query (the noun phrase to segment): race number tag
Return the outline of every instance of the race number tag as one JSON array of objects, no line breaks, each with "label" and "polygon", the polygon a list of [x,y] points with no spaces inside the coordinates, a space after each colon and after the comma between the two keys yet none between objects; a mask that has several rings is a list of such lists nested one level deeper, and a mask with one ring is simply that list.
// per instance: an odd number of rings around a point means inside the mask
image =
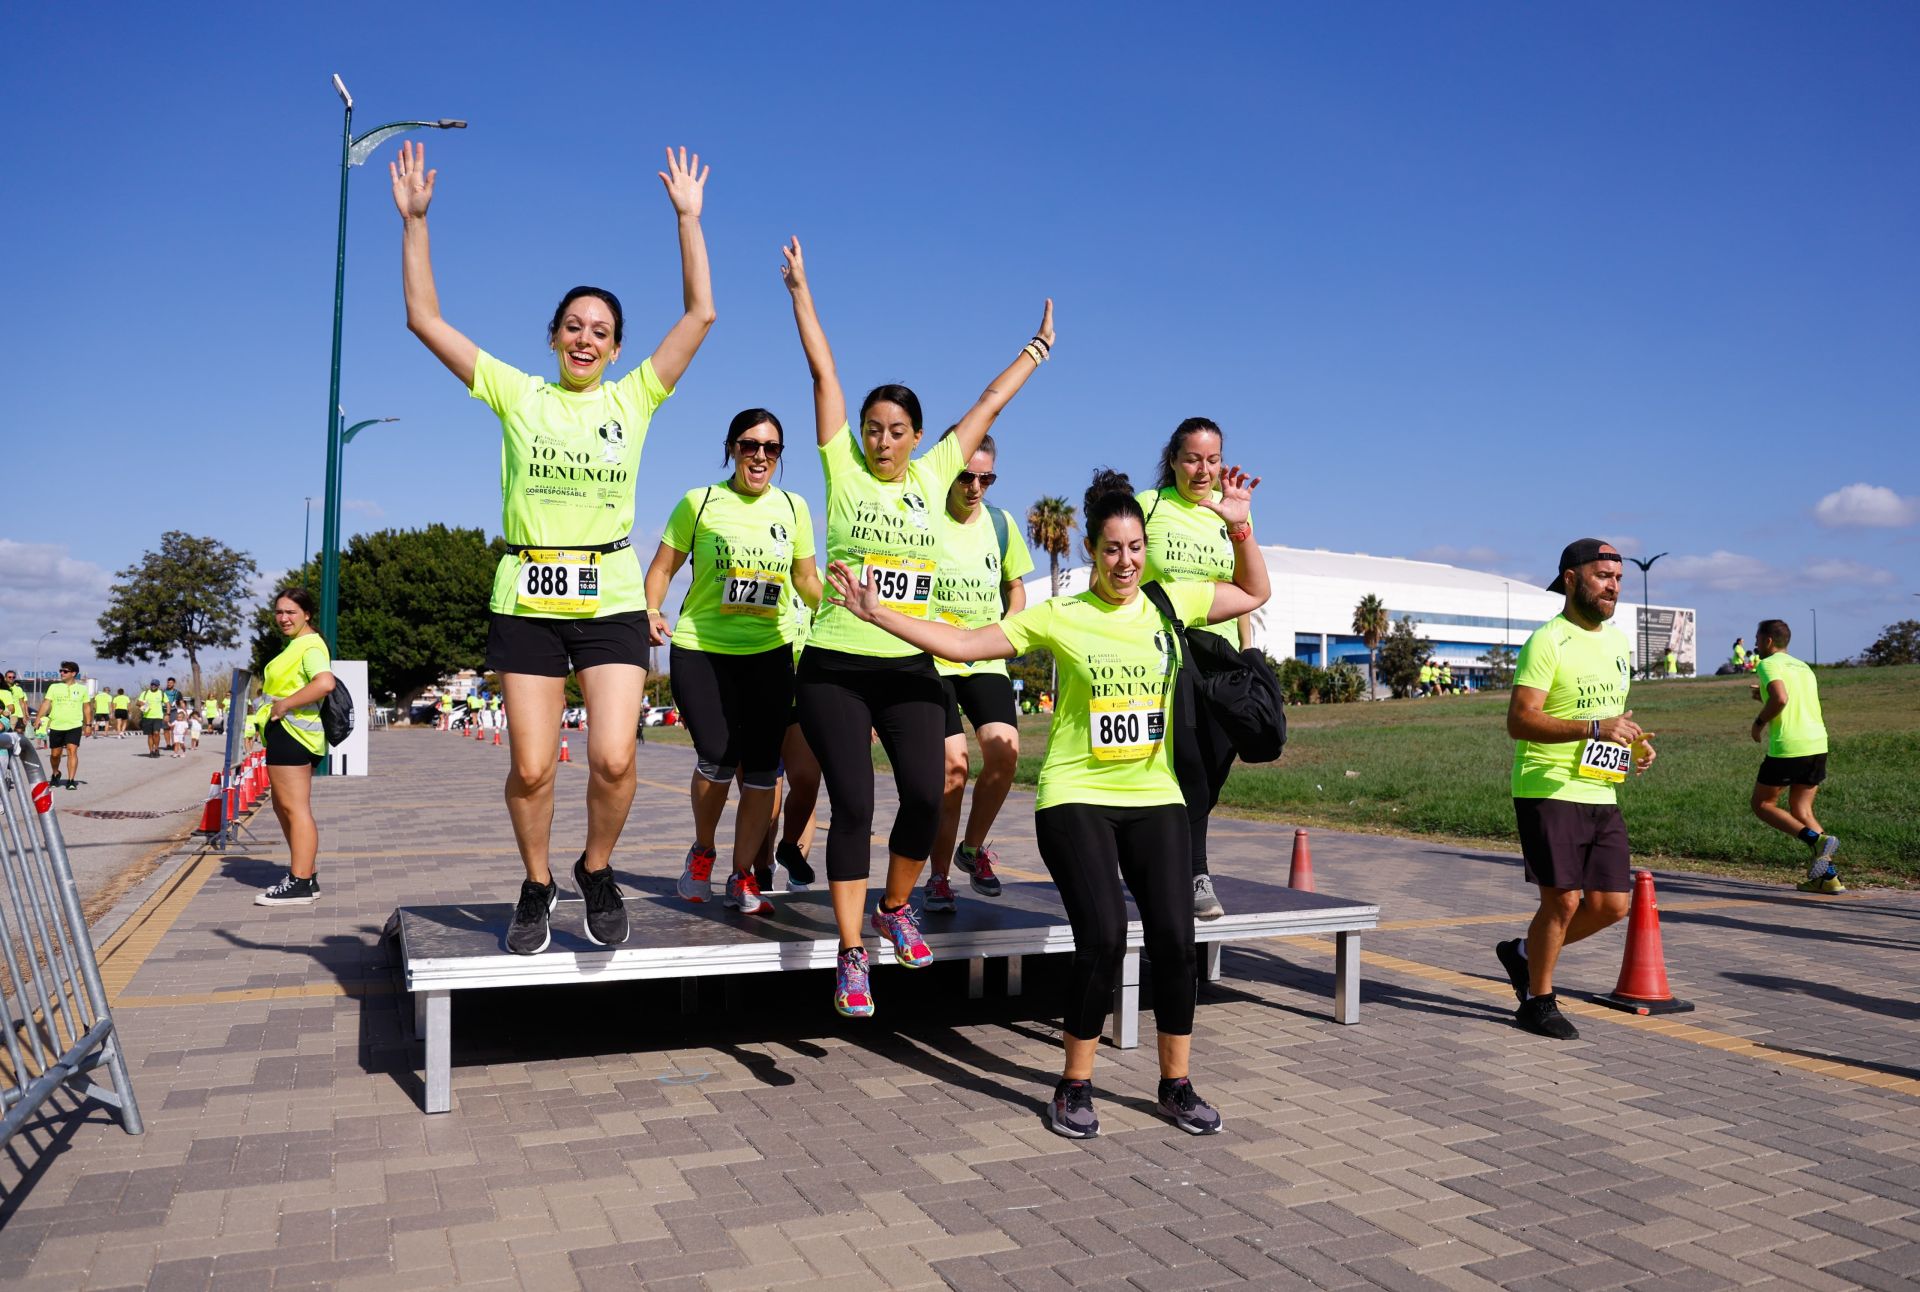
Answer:
[{"label": "race number tag", "polygon": [[531,549],[522,554],[517,587],[519,609],[539,614],[592,614],[599,607],[599,572],[596,553],[563,549]]},{"label": "race number tag", "polygon": [[1623,782],[1631,766],[1632,752],[1629,746],[1599,739],[1589,739],[1582,748],[1578,769],[1580,776],[1609,783]]},{"label": "race number tag", "polygon": [[865,576],[877,590],[880,601],[885,607],[915,618],[926,618],[937,564],[930,560],[871,553],[864,559]]},{"label": "race number tag", "polygon": [[1117,762],[1148,759],[1160,745],[1164,737],[1166,715],[1163,700],[1158,697],[1098,697],[1089,702],[1089,732],[1091,756],[1097,760]]},{"label": "race number tag", "polygon": [[721,577],[721,613],[775,617],[779,612],[784,586],[784,579],[779,573],[755,569],[729,569]]}]

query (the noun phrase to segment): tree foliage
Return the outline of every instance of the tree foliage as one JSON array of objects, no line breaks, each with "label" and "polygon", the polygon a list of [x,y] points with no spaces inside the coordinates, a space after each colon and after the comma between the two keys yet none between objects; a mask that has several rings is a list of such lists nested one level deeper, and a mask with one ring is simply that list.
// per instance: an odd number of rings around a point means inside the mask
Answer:
[{"label": "tree foliage", "polygon": [[1346,703],[1360,700],[1366,692],[1367,680],[1356,666],[1343,662],[1325,668],[1312,665],[1296,657],[1278,659],[1267,655],[1266,662],[1275,671],[1285,702],[1290,705]]},{"label": "tree foliage", "polygon": [[1027,516],[1027,531],[1030,542],[1048,555],[1052,595],[1059,596],[1061,560],[1070,552],[1072,531],[1076,528],[1076,509],[1064,498],[1056,496],[1043,496],[1030,507]]},{"label": "tree foliage", "polygon": [[1479,662],[1487,667],[1488,672],[1487,689],[1507,689],[1512,683],[1518,651],[1513,648],[1496,645],[1491,647],[1479,657]]},{"label": "tree foliage", "polygon": [[1361,637],[1369,652],[1369,674],[1368,683],[1369,695],[1377,689],[1378,662],[1378,646],[1390,629],[1390,618],[1387,608],[1379,596],[1369,593],[1357,603],[1352,620],[1352,631]]},{"label": "tree foliage", "polygon": [[206,650],[237,647],[245,616],[248,582],[258,571],[251,556],[214,540],[171,529],[162,535],[159,551],[146,551],[139,562],[117,573],[107,607],[97,620],[102,634],[92,642],[97,655],[122,663],[157,662],[181,653],[187,657],[192,675],[192,694],[202,696],[200,656]]},{"label": "tree foliage", "polygon": [[1052,691],[1054,684],[1054,660],[1051,652],[1044,648],[1036,648],[1008,662],[1009,677],[1023,681],[1024,690],[1020,698],[1037,701],[1041,693]]},{"label": "tree foliage", "polygon": [[1394,697],[1404,698],[1410,695],[1418,682],[1420,666],[1432,653],[1432,642],[1418,633],[1418,621],[1407,615],[1396,622],[1383,641],[1378,658],[1379,675],[1389,686]]},{"label": "tree foliage", "polygon": [[1870,666],[1911,664],[1920,663],[1920,620],[1906,619],[1887,626],[1878,639],[1864,650],[1860,657],[1862,663]]}]

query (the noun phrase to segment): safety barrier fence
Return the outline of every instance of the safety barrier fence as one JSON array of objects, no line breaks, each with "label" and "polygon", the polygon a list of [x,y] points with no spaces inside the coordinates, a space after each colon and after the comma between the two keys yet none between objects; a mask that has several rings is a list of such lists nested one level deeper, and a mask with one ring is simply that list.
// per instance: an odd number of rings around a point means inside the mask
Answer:
[{"label": "safety barrier fence", "polygon": [[[121,1050],[43,765],[31,743],[12,733],[0,733],[0,975],[0,1004],[4,1004],[4,1052],[0,1054],[0,1146],[4,1146],[54,1093],[64,1086],[119,1110],[122,1127],[132,1135],[143,1130],[124,1054]],[[91,1078],[104,1067],[112,1084],[105,1087]]]}]

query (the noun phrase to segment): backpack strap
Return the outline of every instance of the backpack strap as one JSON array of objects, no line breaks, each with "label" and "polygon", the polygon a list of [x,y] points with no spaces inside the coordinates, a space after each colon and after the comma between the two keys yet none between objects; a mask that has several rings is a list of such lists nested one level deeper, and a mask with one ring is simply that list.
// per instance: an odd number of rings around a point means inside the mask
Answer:
[{"label": "backpack strap", "polygon": [[1195,676],[1187,666],[1192,657],[1185,628],[1176,612],[1161,581],[1153,580],[1141,585],[1142,593],[1161,616],[1178,647],[1178,661],[1174,668],[1172,681],[1178,703],[1185,711],[1185,725],[1191,727],[1195,721],[1193,716],[1198,700]]},{"label": "backpack strap", "polygon": [[1163,490],[1156,488],[1152,505],[1148,509],[1143,520],[1143,531],[1146,524],[1150,522],[1164,495]]},{"label": "backpack strap", "polygon": [[1004,581],[1004,568],[1010,540],[1010,516],[1005,510],[989,506],[988,510],[996,536]]},{"label": "backpack strap", "polygon": [[[693,555],[696,548],[699,522],[710,499],[714,486],[710,484],[703,495],[702,503],[696,512],[690,532],[688,555],[690,561],[694,559]],[[679,614],[684,615],[687,598],[691,596],[692,582],[690,577],[689,587],[683,597]]]}]

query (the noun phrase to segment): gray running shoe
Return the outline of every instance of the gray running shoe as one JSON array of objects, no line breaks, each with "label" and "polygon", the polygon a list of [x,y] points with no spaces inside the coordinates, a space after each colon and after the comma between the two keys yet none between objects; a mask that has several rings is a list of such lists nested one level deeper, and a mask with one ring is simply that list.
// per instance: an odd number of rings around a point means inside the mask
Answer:
[{"label": "gray running shoe", "polygon": [[584,926],[587,937],[598,945],[609,946],[624,943],[629,935],[629,923],[622,896],[610,866],[597,871],[589,871],[584,867],[584,852],[574,865],[573,876],[584,900],[586,911]]},{"label": "gray running shoe", "polygon": [[1518,1026],[1527,1031],[1556,1040],[1576,1040],[1579,1035],[1577,1028],[1558,1010],[1556,994],[1551,993],[1532,997],[1522,1002],[1514,1015]]},{"label": "gray running shoe", "polygon": [[1530,974],[1526,960],[1520,953],[1521,939],[1496,943],[1495,949],[1497,958],[1505,971],[1516,994],[1517,1002],[1524,1003],[1530,991]]},{"label": "gray running shoe", "polygon": [[1225,914],[1224,908],[1218,900],[1210,874],[1203,874],[1195,877],[1193,883],[1194,905],[1194,914],[1197,919],[1208,920],[1219,918]]},{"label": "gray running shoe", "polygon": [[978,849],[972,849],[963,843],[957,846],[952,864],[970,876],[970,885],[975,892],[985,897],[994,898],[1001,896],[1003,887],[995,872],[997,853],[988,845],[983,845]]},{"label": "gray running shoe", "polygon": [[950,882],[946,876],[935,874],[930,875],[924,887],[923,910],[928,913],[952,913],[956,908],[955,897]]},{"label": "gray running shoe", "polygon": [[1069,1080],[1063,1078],[1056,1086],[1053,1097],[1046,1110],[1047,1126],[1057,1134],[1071,1138],[1090,1138],[1098,1135],[1099,1123],[1094,1109],[1090,1082],[1083,1080]]},{"label": "gray running shoe", "polygon": [[1811,847],[1813,853],[1808,870],[1808,878],[1815,880],[1838,873],[1833,860],[1840,847],[1840,839],[1829,834],[1822,834]]},{"label": "gray running shoe", "polygon": [[716,853],[710,849],[701,849],[697,844],[690,847],[686,856],[683,873],[676,882],[676,893],[684,900],[697,903],[709,900],[712,895],[711,875],[716,859]]},{"label": "gray running shoe", "polygon": [[550,917],[557,895],[557,884],[540,885],[529,879],[523,882],[514,914],[505,938],[506,950],[513,954],[532,955],[544,951],[550,943]]},{"label": "gray running shoe", "polygon": [[1162,1079],[1159,1085],[1158,1109],[1182,1130],[1195,1135],[1208,1135],[1217,1133],[1222,1129],[1223,1121],[1218,1112],[1199,1096],[1188,1078]]}]

